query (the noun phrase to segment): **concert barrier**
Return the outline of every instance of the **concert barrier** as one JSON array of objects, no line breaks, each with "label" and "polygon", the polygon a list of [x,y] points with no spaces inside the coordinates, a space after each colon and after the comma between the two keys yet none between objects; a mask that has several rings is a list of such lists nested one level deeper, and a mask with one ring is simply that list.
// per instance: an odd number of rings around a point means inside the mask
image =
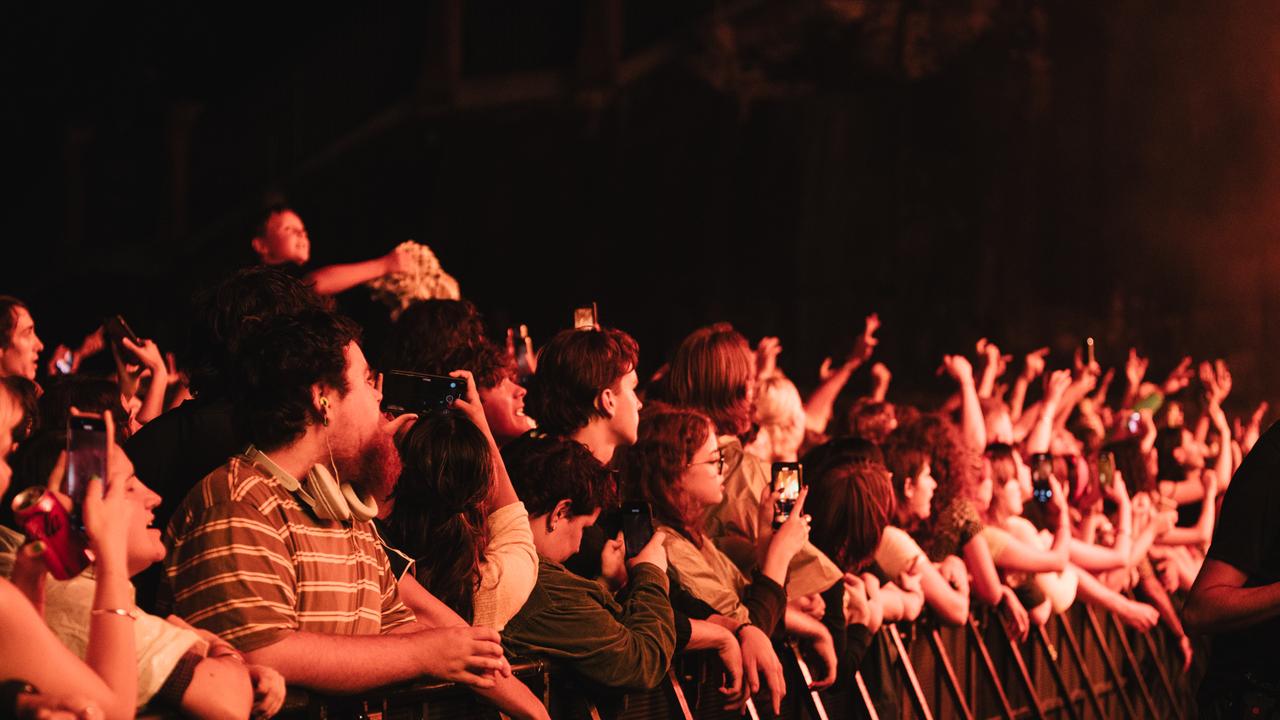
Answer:
[{"label": "concert barrier", "polygon": [[[938,626],[928,619],[885,626],[875,637],[859,671],[823,691],[809,691],[810,663],[818,662],[791,642],[777,645],[789,688],[778,717],[823,720],[913,718],[1005,719],[1165,718],[1179,720],[1195,716],[1191,674],[1185,672],[1177,642],[1162,625],[1144,634],[1125,627],[1111,613],[1077,602],[1066,613],[1052,617],[1044,627],[1033,627],[1026,642],[1017,642],[994,613],[983,612],[960,627]],[[571,675],[540,661],[513,662],[514,673],[542,699],[555,718],[642,720],[671,718],[709,720],[738,717],[739,713],[726,711],[720,690],[722,669],[714,652],[693,652],[677,657],[665,681],[656,689],[602,699],[575,688]],[[321,697],[292,689],[280,717],[290,720],[414,720],[432,718],[487,719],[500,717],[499,713],[460,685],[420,683],[390,687],[356,697]],[[752,720],[775,717],[764,688],[745,710]]]}]

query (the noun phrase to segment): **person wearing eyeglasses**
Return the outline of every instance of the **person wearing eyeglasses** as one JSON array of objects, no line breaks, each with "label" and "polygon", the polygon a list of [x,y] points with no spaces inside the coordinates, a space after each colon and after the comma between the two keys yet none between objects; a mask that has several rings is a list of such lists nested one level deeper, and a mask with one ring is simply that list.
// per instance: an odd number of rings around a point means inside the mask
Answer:
[{"label": "person wearing eyeglasses", "polygon": [[[777,712],[785,687],[781,666],[769,639],[785,615],[787,598],[783,587],[792,557],[801,549],[809,536],[809,519],[803,512],[803,491],[790,518],[775,531],[772,527],[774,496],[767,493],[761,505],[758,562],[747,576],[705,535],[705,517],[724,500],[726,462],[710,419],[699,411],[656,404],[641,419],[637,444],[619,451],[619,469],[625,491],[651,504],[656,530],[665,533],[668,560],[683,588],[718,612],[711,620],[731,630],[740,644],[748,696],[758,691],[763,677]],[[834,681],[834,663],[830,663],[831,677]]]}]

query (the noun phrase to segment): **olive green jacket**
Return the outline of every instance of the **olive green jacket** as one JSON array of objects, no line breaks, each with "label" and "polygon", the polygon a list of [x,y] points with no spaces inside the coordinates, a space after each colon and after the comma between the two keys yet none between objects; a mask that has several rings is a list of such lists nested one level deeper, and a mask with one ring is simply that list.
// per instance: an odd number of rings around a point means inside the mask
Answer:
[{"label": "olive green jacket", "polygon": [[601,582],[585,579],[569,571],[560,563],[540,557],[537,583],[525,605],[507,624],[502,633],[504,647],[512,656],[531,657],[540,656],[564,663],[589,680],[612,688],[649,689],[656,687],[666,675],[675,648],[676,636],[674,616],[669,600],[667,575],[651,563],[639,563],[631,569],[627,591],[619,603]]}]

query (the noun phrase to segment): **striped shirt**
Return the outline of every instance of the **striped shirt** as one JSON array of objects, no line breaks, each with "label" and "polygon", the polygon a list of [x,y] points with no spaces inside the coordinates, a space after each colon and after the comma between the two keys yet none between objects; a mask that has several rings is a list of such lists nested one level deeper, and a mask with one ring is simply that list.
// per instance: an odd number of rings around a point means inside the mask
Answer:
[{"label": "striped shirt", "polygon": [[237,455],[194,487],[171,520],[167,532],[170,548],[164,563],[176,613],[194,626],[213,632],[244,652],[273,644],[295,630],[341,636],[385,633],[415,620],[413,613],[401,602],[387,557],[369,522],[323,521],[264,469],[256,466]]}]

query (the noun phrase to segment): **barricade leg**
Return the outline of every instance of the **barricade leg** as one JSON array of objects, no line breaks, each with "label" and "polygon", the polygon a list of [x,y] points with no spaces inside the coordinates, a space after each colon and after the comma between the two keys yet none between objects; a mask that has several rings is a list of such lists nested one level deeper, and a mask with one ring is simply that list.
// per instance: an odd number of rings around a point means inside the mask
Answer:
[{"label": "barricade leg", "polygon": [[[1096,693],[1093,681],[1086,667],[1081,647],[1070,625],[1065,616],[1057,615],[1061,632],[1066,641],[1067,646],[1083,682],[1086,695],[1098,718],[1105,718],[1106,714]],[[1127,709],[1126,713],[1128,717],[1132,717],[1132,711]],[[1127,703],[1122,703],[1122,706],[1127,708]]]},{"label": "barricade leg", "polygon": [[1010,648],[1011,653],[1026,691],[1036,717],[1041,720],[1045,718],[1044,710],[1017,640],[1012,635],[1005,624],[997,619],[997,623],[1005,636]]},{"label": "barricade leg", "polygon": [[1049,639],[1044,626],[1038,625],[1035,628],[1035,634],[1041,645],[1047,659],[1047,663],[1060,695],[1067,713],[1072,720],[1080,720],[1080,716],[1076,711],[1073,697],[1061,669],[1058,664],[1057,652]]},{"label": "barricade leg", "polygon": [[927,720],[933,720],[933,716],[925,698],[913,665],[907,653],[896,625],[890,624],[885,629],[898,656],[898,664],[906,679],[913,704],[919,716]]},{"label": "barricade leg", "polygon": [[1007,720],[1014,720],[1014,714],[990,654],[982,637],[976,621],[971,615],[968,620],[971,640],[990,681],[997,697],[1003,717]]},{"label": "barricade leg", "polygon": [[1142,673],[1126,634],[1126,629],[1114,614],[1110,614],[1113,626],[1117,633],[1121,648],[1134,676],[1144,703],[1150,713],[1150,717],[1158,717],[1153,697]]},{"label": "barricade leg", "polygon": [[954,700],[964,720],[975,720],[961,687],[945,645],[937,628],[931,628],[930,633],[931,642],[939,663],[943,670],[946,683],[952,694]]}]

